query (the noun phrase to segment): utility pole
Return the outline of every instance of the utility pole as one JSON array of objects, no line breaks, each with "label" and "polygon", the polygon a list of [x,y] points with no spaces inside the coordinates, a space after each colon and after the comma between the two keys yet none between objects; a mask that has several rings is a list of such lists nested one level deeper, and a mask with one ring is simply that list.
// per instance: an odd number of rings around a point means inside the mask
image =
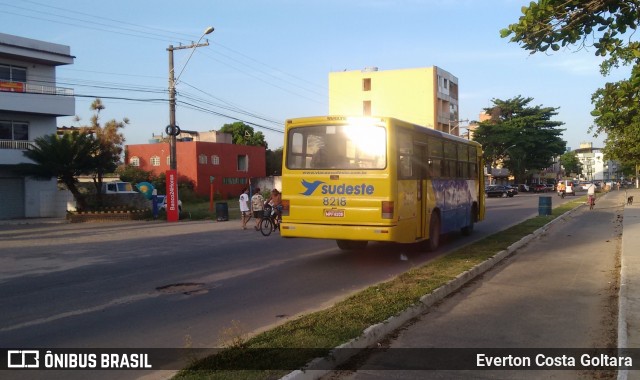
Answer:
[{"label": "utility pole", "polygon": [[176,153],[177,137],[180,133],[180,129],[176,124],[176,119],[175,115],[176,109],[176,83],[174,71],[174,50],[189,49],[194,49],[198,47],[208,46],[210,42],[206,41],[205,43],[200,43],[183,46],[174,47],[172,44],[166,49],[169,53],[169,125],[166,130],[166,132],[170,137],[170,169],[177,170],[177,157]]},{"label": "utility pole", "polygon": [[[180,133],[180,129],[176,124],[176,119],[175,115],[176,109],[176,84],[189,61],[194,53],[196,48],[209,45],[208,40],[204,43],[200,44],[204,36],[213,32],[214,28],[210,26],[204,32],[197,43],[186,46],[182,46],[175,47],[171,45],[166,49],[169,53],[169,103],[170,119],[169,124],[166,128],[166,132],[170,137],[170,169],[166,171],[167,217],[167,221],[176,222],[179,220],[179,205],[178,188],[177,184],[178,180],[177,163],[177,137]],[[176,78],[174,70],[174,50],[181,50],[184,49],[192,49],[191,53]]]}]

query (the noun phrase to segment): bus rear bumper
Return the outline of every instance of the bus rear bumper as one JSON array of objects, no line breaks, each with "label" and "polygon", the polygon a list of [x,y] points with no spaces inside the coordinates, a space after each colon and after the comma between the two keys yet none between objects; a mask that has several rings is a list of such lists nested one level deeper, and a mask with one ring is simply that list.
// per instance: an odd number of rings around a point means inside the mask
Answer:
[{"label": "bus rear bumper", "polygon": [[282,222],[280,232],[282,237],[294,237],[323,239],[342,240],[376,241],[410,243],[415,242],[415,238],[409,238],[400,233],[400,229],[396,225],[380,226],[363,226],[341,225],[312,224],[304,223],[290,223]]}]

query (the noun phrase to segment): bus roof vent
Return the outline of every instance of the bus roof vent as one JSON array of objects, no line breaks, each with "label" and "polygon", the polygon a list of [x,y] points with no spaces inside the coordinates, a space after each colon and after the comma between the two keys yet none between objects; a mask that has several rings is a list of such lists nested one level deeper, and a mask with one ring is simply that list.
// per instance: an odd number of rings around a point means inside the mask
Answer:
[{"label": "bus roof vent", "polygon": [[378,71],[378,67],[372,66],[368,67],[366,67],[361,71],[364,72],[374,72]]}]

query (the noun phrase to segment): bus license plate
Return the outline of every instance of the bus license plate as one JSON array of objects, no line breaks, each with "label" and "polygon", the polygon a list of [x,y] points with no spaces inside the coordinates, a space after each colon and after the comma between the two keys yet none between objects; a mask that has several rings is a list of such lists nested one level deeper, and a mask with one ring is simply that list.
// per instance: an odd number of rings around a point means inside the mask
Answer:
[{"label": "bus license plate", "polygon": [[345,210],[337,209],[325,209],[324,212],[325,217],[344,217],[345,215]]}]

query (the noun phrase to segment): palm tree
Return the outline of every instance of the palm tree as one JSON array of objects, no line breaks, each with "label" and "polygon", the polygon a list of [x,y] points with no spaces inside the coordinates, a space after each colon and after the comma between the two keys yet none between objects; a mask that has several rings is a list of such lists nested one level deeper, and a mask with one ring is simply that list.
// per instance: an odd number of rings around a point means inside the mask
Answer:
[{"label": "palm tree", "polygon": [[54,176],[68,188],[73,195],[80,209],[87,209],[86,199],[79,191],[76,185],[78,176],[88,174],[96,169],[95,155],[99,148],[99,142],[91,136],[85,133],[72,132],[59,136],[55,134],[42,136],[35,139],[33,146],[23,153],[28,158],[35,162],[19,164],[17,170],[22,174],[38,178],[48,179]]}]

